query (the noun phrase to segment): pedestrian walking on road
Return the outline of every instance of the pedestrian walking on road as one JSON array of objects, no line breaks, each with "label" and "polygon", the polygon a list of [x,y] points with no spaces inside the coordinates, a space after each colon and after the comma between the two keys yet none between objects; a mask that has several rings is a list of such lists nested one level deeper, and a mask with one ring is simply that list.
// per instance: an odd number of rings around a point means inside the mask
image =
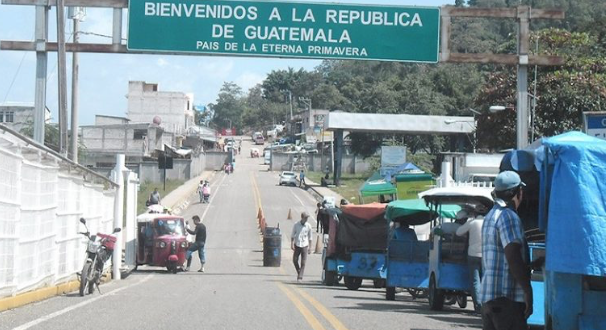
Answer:
[{"label": "pedestrian walking on road", "polygon": [[205,185],[204,181],[202,180],[200,180],[200,182],[198,186],[197,191],[199,195],[200,201],[200,203],[203,203],[204,201],[203,189]]},{"label": "pedestrian walking on road", "polygon": [[305,180],[305,175],[304,170],[301,170],[299,176],[300,184],[299,182],[299,187],[304,187],[306,185]]},{"label": "pedestrian walking on road", "polygon": [[[522,201],[524,184],[517,173],[510,171],[506,171],[499,174],[495,180],[495,203],[493,209],[486,215],[482,228],[482,258],[483,274],[481,282],[480,296],[483,330],[506,330],[527,329],[527,319],[533,312],[533,295],[530,280],[530,273],[529,252],[524,233],[522,222],[517,213],[518,208]],[[542,259],[536,262],[541,263]]]},{"label": "pedestrian walking on road", "polygon": [[195,226],[194,230],[189,229],[189,226],[185,226],[188,233],[195,236],[195,242],[187,249],[186,256],[187,264],[184,270],[189,271],[191,265],[192,259],[192,254],[197,250],[201,263],[201,267],[197,272],[204,272],[205,258],[205,245],[207,234],[205,225],[201,223],[201,220],[199,216],[196,215],[192,217]]},{"label": "pedestrian walking on road", "polygon": [[465,212],[465,215],[469,220],[456,230],[456,235],[459,236],[469,235],[468,240],[468,253],[467,260],[469,271],[469,275],[472,299],[474,304],[474,309],[477,313],[481,313],[481,305],[478,299],[479,297],[480,286],[482,275],[482,227],[484,219],[464,210],[458,211],[460,212]]},{"label": "pedestrian walking on road", "polygon": [[[309,215],[306,211],[301,214],[301,220],[294,224],[291,235],[291,248],[293,251],[293,263],[297,272],[297,281],[302,281],[307,257],[310,251],[309,248],[312,243],[312,226],[307,222]],[[299,263],[299,258],[301,259],[300,264]]]},{"label": "pedestrian walking on road", "polygon": [[161,199],[160,195],[158,191],[158,188],[154,188],[154,190],[150,195],[148,199],[148,206],[151,205],[155,205],[160,203],[160,199]]}]

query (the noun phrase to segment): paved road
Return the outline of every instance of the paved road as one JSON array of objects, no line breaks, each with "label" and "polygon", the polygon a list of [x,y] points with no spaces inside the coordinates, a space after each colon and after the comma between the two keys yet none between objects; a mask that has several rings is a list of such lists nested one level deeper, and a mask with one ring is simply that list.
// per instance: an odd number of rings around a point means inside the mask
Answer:
[{"label": "paved road", "polygon": [[[365,283],[359,291],[350,291],[341,286],[325,287],[320,283],[321,265],[321,254],[309,255],[305,280],[297,284],[294,268],[291,263],[288,233],[303,210],[313,214],[315,201],[310,194],[300,188],[277,186],[278,173],[267,172],[267,167],[262,165],[262,158],[248,158],[250,145],[246,140],[241,153],[237,158],[236,170],[233,175],[217,174],[212,179],[212,198],[210,204],[192,203],[183,215],[189,218],[196,214],[201,216],[208,229],[206,273],[194,272],[168,274],[162,269],[142,269],[122,280],[102,285],[102,293],[79,298],[78,294],[69,294],[0,314],[0,329],[74,329],[86,326],[108,329],[285,329],[317,330],[330,329],[346,330],[387,329],[431,329],[480,328],[479,318],[467,310],[452,308],[438,313],[429,311],[426,300],[414,300],[406,294],[398,294],[395,301],[385,301],[383,290],[372,288],[372,282]],[[279,225],[283,232],[282,266],[278,268],[262,268],[262,253],[256,220],[257,208],[262,206],[269,226]],[[200,266],[196,255],[193,270]],[[290,208],[294,220],[287,219]]]}]

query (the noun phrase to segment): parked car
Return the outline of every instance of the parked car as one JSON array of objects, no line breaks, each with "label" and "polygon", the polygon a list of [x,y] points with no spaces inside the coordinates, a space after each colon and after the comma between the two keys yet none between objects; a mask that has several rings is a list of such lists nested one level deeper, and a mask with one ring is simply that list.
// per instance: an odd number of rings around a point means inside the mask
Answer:
[{"label": "parked car", "polygon": [[297,184],[297,180],[296,175],[294,172],[288,171],[284,171],[280,174],[279,185],[289,185],[296,186]]},{"label": "parked car", "polygon": [[257,135],[254,140],[256,145],[264,145],[265,141],[265,140],[263,136],[264,135]]}]

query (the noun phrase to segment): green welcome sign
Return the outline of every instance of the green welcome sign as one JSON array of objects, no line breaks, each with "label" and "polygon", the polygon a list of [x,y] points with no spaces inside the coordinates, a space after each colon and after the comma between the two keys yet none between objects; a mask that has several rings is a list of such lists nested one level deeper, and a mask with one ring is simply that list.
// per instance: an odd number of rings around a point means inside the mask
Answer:
[{"label": "green welcome sign", "polygon": [[269,57],[281,57],[428,62],[434,63],[438,61],[440,8],[366,5],[309,3],[305,2],[165,0],[160,2],[151,0],[129,0],[128,50],[159,52],[178,52]]}]

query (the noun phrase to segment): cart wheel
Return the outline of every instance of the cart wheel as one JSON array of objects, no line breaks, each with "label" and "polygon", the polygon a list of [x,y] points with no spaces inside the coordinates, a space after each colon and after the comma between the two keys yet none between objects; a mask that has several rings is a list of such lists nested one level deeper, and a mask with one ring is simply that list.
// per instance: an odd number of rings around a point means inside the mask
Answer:
[{"label": "cart wheel", "polygon": [[381,288],[385,287],[385,280],[381,279],[377,280],[373,280],[373,287],[376,288]]},{"label": "cart wheel", "polygon": [[456,300],[459,307],[464,309],[465,308],[467,307],[467,296],[463,294],[456,296]]},{"label": "cart wheel", "polygon": [[344,279],[345,284],[348,290],[358,290],[360,287],[362,283],[362,278],[353,277],[347,276],[345,276]]},{"label": "cart wheel", "polygon": [[337,277],[336,272],[332,271],[325,271],[325,284],[328,286],[332,286],[336,284]]},{"label": "cart wheel", "polygon": [[443,309],[444,301],[444,294],[443,290],[437,289],[437,285],[436,282],[435,277],[432,273],[430,280],[429,287],[429,301],[430,309],[432,310],[436,310],[438,311]]},{"label": "cart wheel", "polygon": [[394,301],[395,299],[395,294],[396,292],[395,287],[387,287],[386,290],[386,300],[390,301]]}]

